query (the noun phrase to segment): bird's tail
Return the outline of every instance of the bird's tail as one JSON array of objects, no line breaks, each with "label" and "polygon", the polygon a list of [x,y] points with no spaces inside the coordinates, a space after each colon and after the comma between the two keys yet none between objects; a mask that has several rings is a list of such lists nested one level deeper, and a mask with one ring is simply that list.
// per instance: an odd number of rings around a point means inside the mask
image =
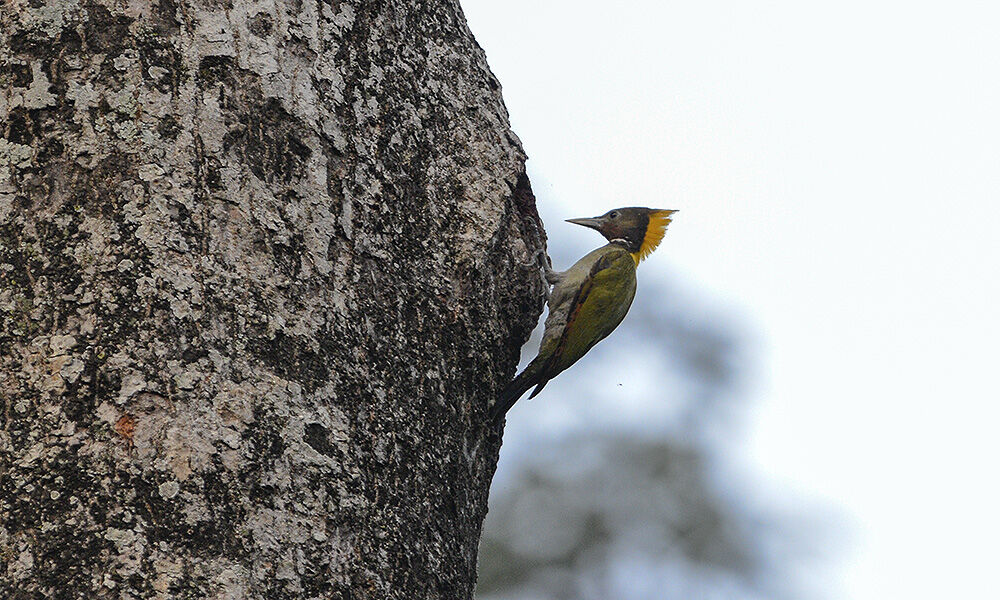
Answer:
[{"label": "bird's tail", "polygon": [[530,387],[538,385],[531,397],[535,396],[549,380],[541,375],[545,371],[533,362],[520,374],[513,379],[506,387],[490,410],[490,421],[499,422],[513,405]]}]

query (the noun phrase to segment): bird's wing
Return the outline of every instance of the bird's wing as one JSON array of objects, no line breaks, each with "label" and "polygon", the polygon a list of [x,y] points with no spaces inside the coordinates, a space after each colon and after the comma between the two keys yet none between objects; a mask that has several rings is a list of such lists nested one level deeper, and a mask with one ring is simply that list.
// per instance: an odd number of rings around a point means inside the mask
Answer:
[{"label": "bird's wing", "polygon": [[581,357],[595,344],[616,328],[628,311],[635,293],[635,263],[630,254],[620,246],[608,245],[590,253],[564,272],[552,292],[549,302],[549,312],[539,353],[519,375],[507,386],[491,409],[492,420],[497,420],[529,389],[534,385],[533,398],[546,383]]},{"label": "bird's wing", "polygon": [[551,377],[572,365],[594,345],[612,332],[621,322],[628,311],[635,294],[635,265],[631,256],[623,249],[613,247],[595,261],[585,279],[579,287],[566,308],[566,319],[557,340],[552,340],[554,345],[546,373]]}]

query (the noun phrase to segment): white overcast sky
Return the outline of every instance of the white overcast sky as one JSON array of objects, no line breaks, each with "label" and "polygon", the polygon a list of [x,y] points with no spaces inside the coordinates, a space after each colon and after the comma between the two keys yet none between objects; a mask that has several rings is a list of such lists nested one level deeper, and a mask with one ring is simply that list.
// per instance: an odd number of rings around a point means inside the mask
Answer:
[{"label": "white overcast sky", "polygon": [[577,258],[559,253],[559,246],[595,245],[592,233],[561,222],[564,218],[596,215],[618,205],[647,205],[681,210],[661,250],[643,265],[639,280],[667,270],[743,320],[760,341],[746,446],[749,466],[789,497],[813,498],[842,510],[853,527],[850,548],[823,572],[820,585],[831,599],[1000,598],[1000,492],[998,486],[1000,399],[1000,242],[1000,8],[989,2],[818,2],[461,0],[470,24],[501,83],[514,128],[530,156],[529,167],[557,269]]}]

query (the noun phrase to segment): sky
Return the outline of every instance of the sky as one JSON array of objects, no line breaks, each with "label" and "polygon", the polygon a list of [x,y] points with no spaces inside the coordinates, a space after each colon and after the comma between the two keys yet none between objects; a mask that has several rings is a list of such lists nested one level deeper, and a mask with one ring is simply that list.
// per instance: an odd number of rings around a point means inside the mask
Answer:
[{"label": "sky", "polygon": [[469,23],[501,83],[513,126],[530,158],[528,168],[557,270],[578,258],[559,249],[594,246],[593,232],[562,222],[566,218],[597,215],[617,206],[642,205],[681,210],[660,249],[640,267],[640,278],[677,278],[714,312],[725,312],[751,332],[754,369],[746,392],[752,407],[734,459],[758,476],[773,503],[816,503],[844,516],[845,532],[826,564],[804,574],[826,598],[861,600],[998,597],[1000,520],[998,340],[1000,332],[1000,115],[1000,8],[988,2],[730,2],[462,0]]}]

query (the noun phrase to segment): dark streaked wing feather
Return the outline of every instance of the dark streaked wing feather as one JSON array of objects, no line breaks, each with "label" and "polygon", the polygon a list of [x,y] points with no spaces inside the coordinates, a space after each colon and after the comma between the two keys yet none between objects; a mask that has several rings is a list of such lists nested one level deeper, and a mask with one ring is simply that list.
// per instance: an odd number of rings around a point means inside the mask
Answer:
[{"label": "dark streaked wing feather", "polygon": [[[530,397],[537,395],[549,380],[580,358],[591,347],[605,337],[620,323],[621,319],[606,324],[598,329],[592,340],[588,340],[585,349],[567,363],[561,364],[577,318],[581,310],[586,304],[602,271],[615,267],[617,261],[624,260],[634,268],[633,259],[625,249],[619,247],[617,252],[607,252],[596,260],[567,305],[557,300],[559,307],[565,306],[566,322],[558,332],[559,338],[546,340],[547,334],[557,332],[546,330],[539,354],[521,373],[510,382],[490,411],[491,420],[499,420],[520,397],[532,386],[536,386]],[[546,348],[552,348],[551,352],[546,355]],[[550,317],[554,308],[550,303]]]}]

